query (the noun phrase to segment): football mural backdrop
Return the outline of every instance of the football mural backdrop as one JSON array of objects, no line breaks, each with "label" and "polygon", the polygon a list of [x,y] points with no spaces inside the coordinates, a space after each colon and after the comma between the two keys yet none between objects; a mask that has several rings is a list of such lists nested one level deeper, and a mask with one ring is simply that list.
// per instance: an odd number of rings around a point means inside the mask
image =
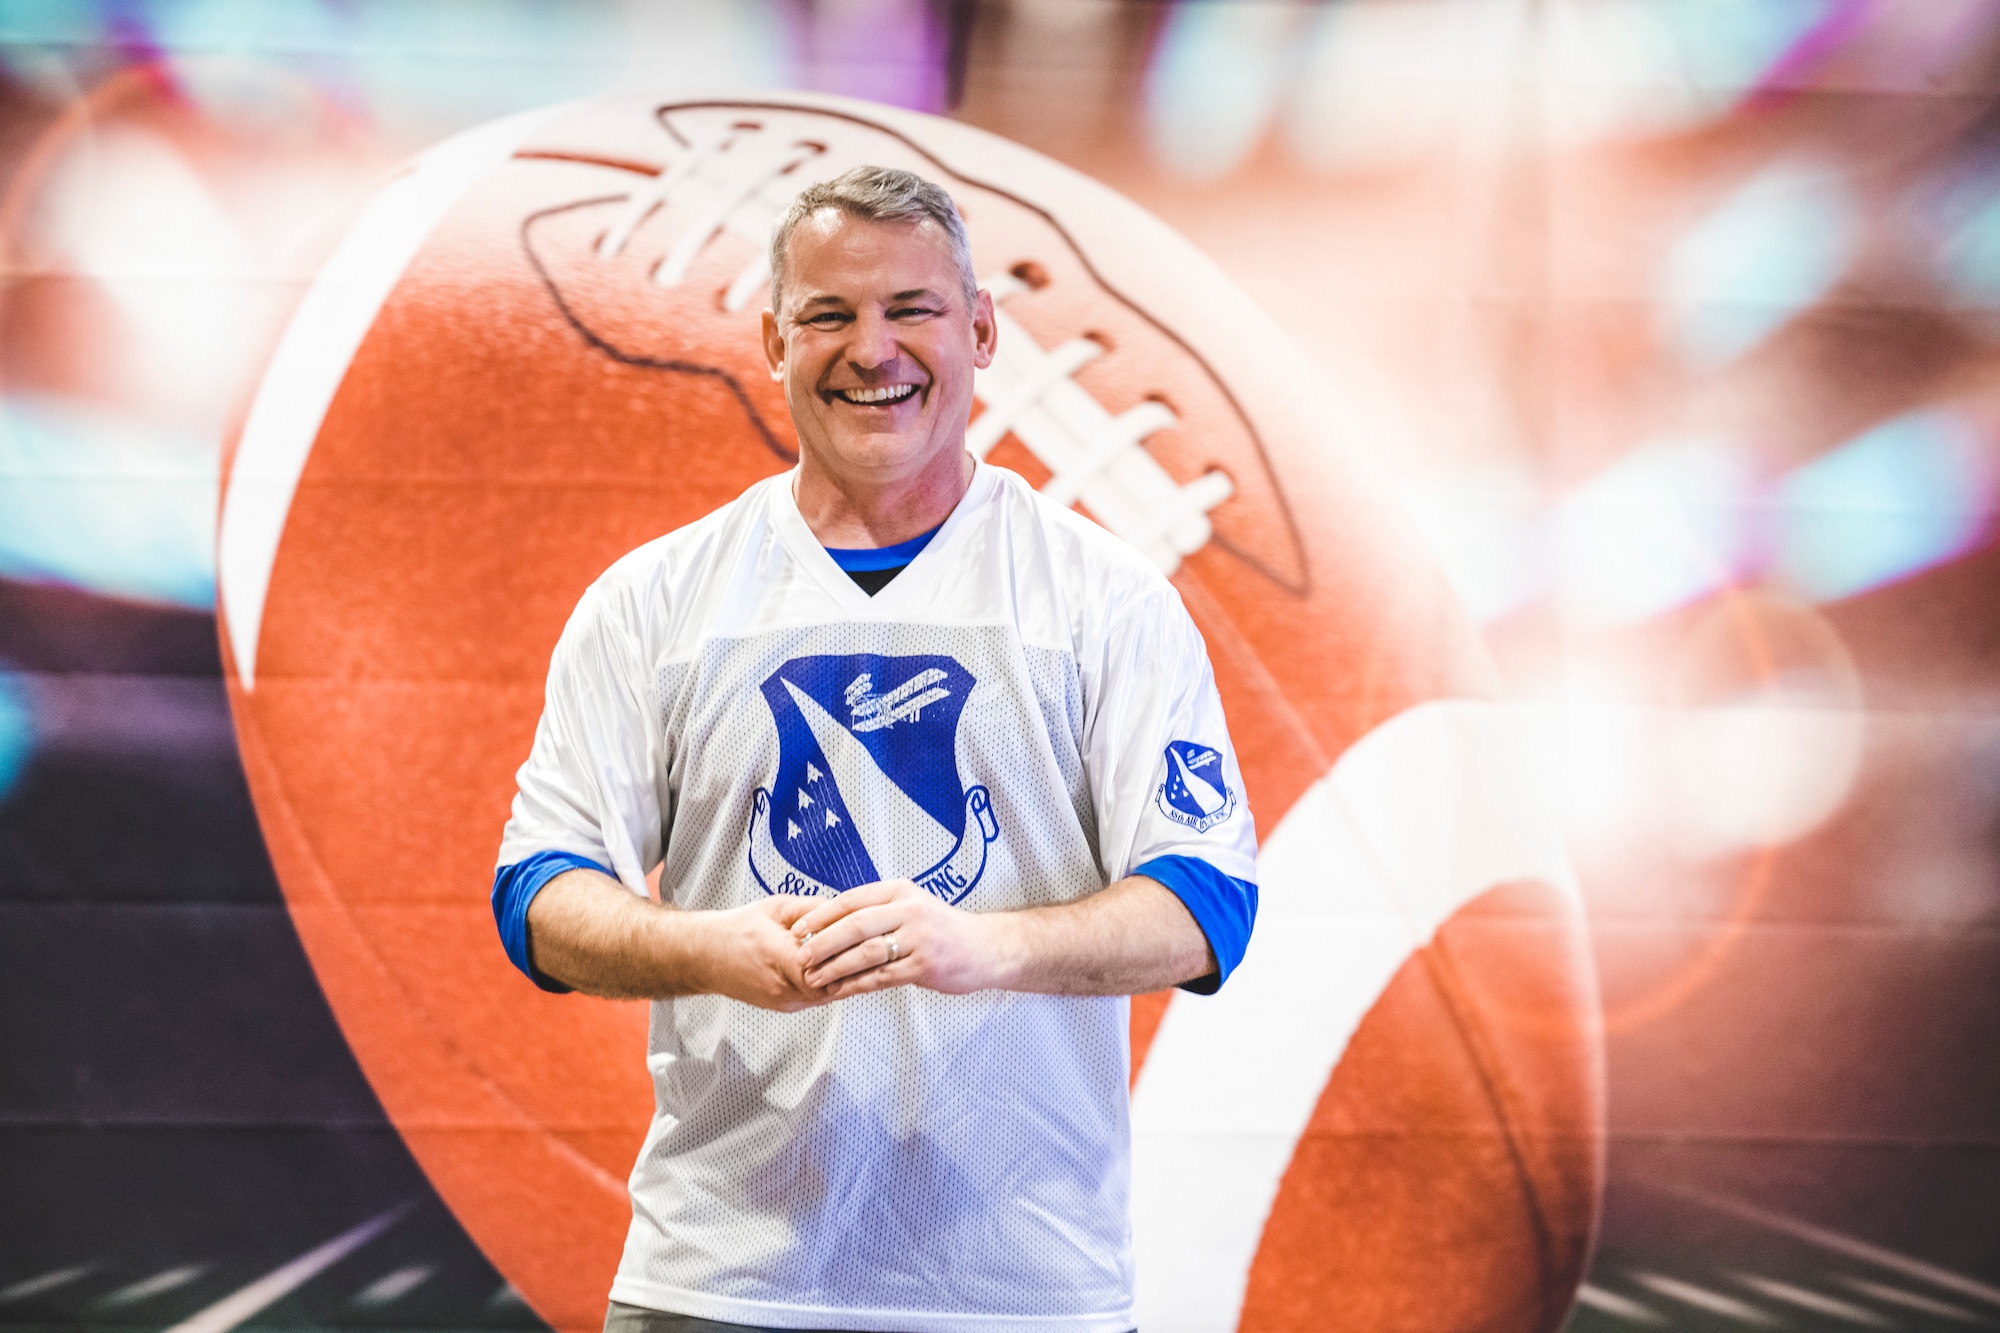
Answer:
[{"label": "football mural backdrop", "polygon": [[[1205,781],[1199,748],[1170,751],[1156,799],[1188,821],[1255,817],[1262,905],[1247,956],[1218,995],[1139,995],[1130,1004],[1133,1225],[1142,1330],[1967,1329],[2000,1325],[2000,666],[2000,9],[1978,0],[589,0],[557,5],[353,0],[80,0],[0,9],[0,1328],[596,1329],[631,1212],[624,1185],[652,1112],[644,1005],[540,992],[507,963],[486,894],[555,641],[580,592],[616,558],[794,465],[798,443],[758,342],[770,223],[803,186],[864,162],[911,168],[954,194],[1001,331],[976,385],[968,448],[1128,542],[1170,579],[1206,642],[1241,767],[1241,790]],[[941,767],[903,789],[941,868],[971,885],[1008,863],[1007,793]],[[839,722],[849,682],[799,668],[787,697],[741,704],[865,782],[868,736]],[[768,883],[825,869],[780,853],[763,807],[742,811],[746,857]],[[854,700],[890,712],[958,683],[942,659]]]},{"label": "football mural backdrop", "polygon": [[801,187],[862,163],[907,167],[945,183],[967,216],[975,266],[999,308],[1000,350],[978,381],[968,447],[1092,514],[1171,573],[1210,647],[1253,809],[1265,813],[1258,956],[1218,998],[1141,1004],[1134,1046],[1134,1220],[1147,1328],[1315,1327],[1330,1308],[1373,1326],[1552,1328],[1565,1314],[1588,1251],[1600,1180],[1602,1116],[1594,989],[1574,891],[1552,818],[1535,810],[1474,635],[1424,553],[1345,456],[1318,377],[1193,248],[1125,200],[1046,159],[967,127],[840,99],[602,103],[487,125],[431,150],[364,213],[299,306],[266,371],[225,474],[219,551],[223,630],[250,787],[307,951],[370,1081],[444,1199],[540,1314],[566,1328],[596,1323],[630,1216],[622,1185],[651,1114],[639,1009],[533,994],[495,948],[480,884],[541,704],[544,664],[581,589],[619,554],[707,513],[796,459],[796,440],[758,341],[771,222]]}]

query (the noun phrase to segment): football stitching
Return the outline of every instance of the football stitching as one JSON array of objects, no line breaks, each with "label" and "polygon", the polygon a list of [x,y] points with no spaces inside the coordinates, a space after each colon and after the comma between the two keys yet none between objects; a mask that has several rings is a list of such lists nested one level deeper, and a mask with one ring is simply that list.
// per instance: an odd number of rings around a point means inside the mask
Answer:
[{"label": "football stitching", "polygon": [[[759,243],[791,196],[788,192],[775,201],[764,196],[769,188],[827,150],[825,145],[801,139],[785,144],[758,139],[762,126],[740,121],[707,143],[693,143],[677,134],[689,151],[656,175],[652,183],[634,192],[624,215],[602,237],[596,250],[601,259],[617,256],[644,222],[671,198],[697,183],[712,187],[714,197],[679,236],[651,274],[656,287],[678,287],[708,244],[725,229],[753,242],[753,258],[724,289],[723,309],[739,313],[768,279],[768,249]],[[747,205],[762,204],[744,217]]]},{"label": "football stitching", "polygon": [[652,357],[624,351],[593,330],[568,303],[535,249],[531,232],[537,221],[578,209],[626,201],[631,196],[620,194],[576,201],[531,213],[521,222],[520,235],[523,252],[562,318],[588,345],[617,362],[639,368],[711,378],[721,382],[737,402],[765,447],[787,464],[797,462],[797,453],[786,446],[769,427],[741,382],[724,368],[678,359]]},{"label": "football stitching", "polygon": [[1011,272],[988,279],[1002,336],[993,366],[976,378],[974,388],[985,409],[967,431],[967,449],[981,458],[1010,432],[1053,473],[1041,492],[1066,506],[1080,499],[1095,519],[1140,550],[1168,576],[1214,535],[1207,511],[1231,497],[1235,489],[1228,475],[1216,469],[1182,486],[1140,445],[1151,432],[1178,424],[1178,417],[1164,404],[1150,399],[1115,417],[1072,376],[1105,353],[1101,344],[1085,336],[1046,350],[998,305],[1031,289]]}]

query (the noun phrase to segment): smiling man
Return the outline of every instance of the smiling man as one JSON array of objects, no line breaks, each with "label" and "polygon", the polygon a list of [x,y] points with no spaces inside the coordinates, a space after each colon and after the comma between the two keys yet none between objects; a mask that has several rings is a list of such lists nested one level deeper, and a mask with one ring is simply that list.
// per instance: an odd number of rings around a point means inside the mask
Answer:
[{"label": "smiling man", "polygon": [[[493,902],[509,957],[543,988],[654,1000],[649,1051],[657,1113],[630,1180],[634,1215],[606,1323],[620,1333],[756,1328],[1120,1333],[1131,1326],[1127,995],[1174,986],[1212,992],[1241,958],[1255,912],[1254,833],[1202,642],[1169,583],[1131,548],[964,449],[976,371],[990,363],[998,333],[989,296],[975,287],[963,224],[945,192],[908,172],[861,167],[803,192],[774,230],[764,347],[798,430],[800,465],[617,562],[583,597],[554,652],[543,715],[502,843]],[[661,903],[644,889],[658,864]]]}]

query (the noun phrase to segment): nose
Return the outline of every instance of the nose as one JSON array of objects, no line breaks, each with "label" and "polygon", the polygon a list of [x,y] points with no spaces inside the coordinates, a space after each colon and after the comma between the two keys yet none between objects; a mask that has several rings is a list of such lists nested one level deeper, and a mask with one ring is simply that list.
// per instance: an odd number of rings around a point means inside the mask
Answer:
[{"label": "nose", "polygon": [[847,351],[848,360],[859,370],[872,371],[881,369],[894,361],[900,355],[894,327],[880,312],[861,311],[851,327],[851,336]]}]

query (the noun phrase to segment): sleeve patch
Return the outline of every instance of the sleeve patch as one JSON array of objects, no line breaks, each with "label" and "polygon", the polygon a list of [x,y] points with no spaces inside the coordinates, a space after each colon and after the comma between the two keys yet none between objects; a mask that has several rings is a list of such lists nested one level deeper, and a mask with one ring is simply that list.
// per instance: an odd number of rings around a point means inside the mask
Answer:
[{"label": "sleeve patch", "polygon": [[1227,784],[1220,750],[1190,741],[1175,740],[1165,749],[1165,778],[1156,792],[1155,803],[1165,817],[1202,833],[1228,819],[1236,807],[1236,794]]}]

